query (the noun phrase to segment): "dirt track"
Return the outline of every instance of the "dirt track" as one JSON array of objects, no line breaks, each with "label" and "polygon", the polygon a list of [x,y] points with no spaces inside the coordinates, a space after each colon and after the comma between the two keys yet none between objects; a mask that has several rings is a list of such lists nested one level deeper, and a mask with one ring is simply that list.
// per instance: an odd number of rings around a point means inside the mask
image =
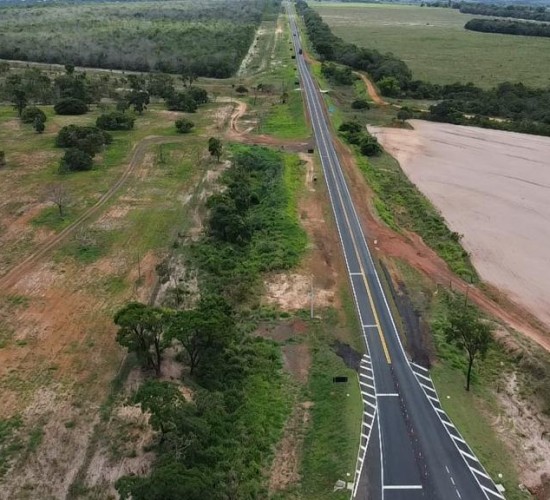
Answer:
[{"label": "dirt track", "polygon": [[364,84],[370,97],[375,104],[384,106],[389,104],[383,100],[374,84],[366,74],[362,72],[353,72],[360,77]]},{"label": "dirt track", "polygon": [[54,249],[68,236],[73,233],[100,210],[119,190],[125,183],[132,174],[135,169],[142,161],[147,150],[151,145],[164,143],[177,142],[178,138],[168,137],[160,137],[150,136],[135,145],[130,161],[127,167],[122,174],[106,193],[105,192],[96,203],[82,214],[73,222],[61,231],[45,241],[40,248],[25,258],[0,278],[0,289],[7,290],[15,284],[36,265],[39,260]]}]

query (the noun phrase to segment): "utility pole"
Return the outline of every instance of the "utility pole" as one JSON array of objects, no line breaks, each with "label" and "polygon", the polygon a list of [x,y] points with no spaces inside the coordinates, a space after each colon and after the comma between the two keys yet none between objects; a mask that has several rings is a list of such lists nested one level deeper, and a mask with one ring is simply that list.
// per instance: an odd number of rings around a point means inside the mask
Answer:
[{"label": "utility pole", "polygon": [[313,275],[311,275],[310,280],[310,318],[314,320],[314,296]]}]

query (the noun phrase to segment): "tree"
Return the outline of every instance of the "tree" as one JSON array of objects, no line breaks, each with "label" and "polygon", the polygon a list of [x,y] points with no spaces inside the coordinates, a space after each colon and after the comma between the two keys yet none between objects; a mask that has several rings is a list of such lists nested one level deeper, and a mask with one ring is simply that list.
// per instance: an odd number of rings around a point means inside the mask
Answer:
[{"label": "tree", "polygon": [[40,117],[44,123],[46,120],[46,115],[42,110],[37,107],[33,106],[27,106],[22,112],[21,116],[21,120],[23,123],[32,124],[35,122],[36,117]]},{"label": "tree", "polygon": [[249,93],[248,92],[248,90],[244,85],[240,85],[236,87],[235,91],[237,94],[241,94],[241,95]]},{"label": "tree", "polygon": [[36,116],[34,121],[33,126],[36,132],[40,134],[45,130],[45,126],[44,119],[40,116]]},{"label": "tree", "polygon": [[46,196],[47,200],[53,202],[58,208],[59,216],[62,220],[64,217],[64,211],[66,207],[70,201],[70,197],[69,193],[65,187],[64,183],[55,183],[48,186],[46,190]]},{"label": "tree", "polygon": [[124,114],[129,107],[130,106],[127,100],[125,99],[119,99],[116,103],[116,110]]},{"label": "tree", "polygon": [[55,104],[54,109],[57,114],[62,115],[80,115],[85,114],[88,110],[88,105],[83,101],[79,99],[68,97],[60,100]]},{"label": "tree", "polygon": [[147,105],[150,103],[149,93],[145,91],[141,90],[133,90],[128,97],[128,103],[133,106],[135,111],[141,115],[143,111],[147,109]]},{"label": "tree", "polygon": [[197,103],[193,97],[187,92],[181,92],[173,94],[166,99],[166,103],[169,110],[176,111],[180,111],[192,113],[196,112],[198,107]]},{"label": "tree", "polygon": [[64,67],[67,75],[73,75],[75,71],[75,66],[72,64],[66,64]]},{"label": "tree", "polygon": [[126,305],[115,314],[114,318],[114,322],[119,328],[117,335],[117,341],[128,349],[129,352],[134,352],[144,367],[154,369],[157,375],[160,375],[161,370],[162,354],[164,347],[162,343],[162,337],[167,322],[165,314],[161,309],[145,305],[140,303],[133,302]]},{"label": "tree", "polygon": [[129,130],[133,129],[135,120],[134,117],[120,112],[112,112],[110,113],[102,114],[97,118],[96,123],[97,128],[104,130]]},{"label": "tree", "polygon": [[64,157],[60,160],[59,171],[60,173],[64,173],[72,171],[84,171],[91,170],[93,163],[92,155],[80,149],[75,148],[71,148],[66,150]]},{"label": "tree", "polygon": [[195,370],[206,358],[215,356],[223,351],[233,337],[234,325],[230,307],[223,299],[215,297],[202,297],[196,309],[192,310],[177,311],[171,318],[167,334],[168,338],[177,340],[185,350],[189,363],[190,373],[192,376]]},{"label": "tree", "polygon": [[187,94],[198,104],[196,105],[205,104],[208,102],[208,94],[206,90],[200,87],[199,87],[194,86],[187,89],[186,94]]},{"label": "tree", "polygon": [[361,140],[359,145],[361,154],[367,156],[375,156],[379,155],[382,151],[382,149],[376,138],[368,134],[364,134]]},{"label": "tree", "polygon": [[80,126],[72,124],[62,128],[59,132],[56,138],[56,147],[76,148],[86,152],[92,157],[97,153],[102,150],[103,146],[112,142],[112,138],[110,134],[96,127]]},{"label": "tree", "polygon": [[17,87],[13,92],[13,99],[14,107],[17,111],[20,118],[23,111],[27,105],[28,101],[25,91]]},{"label": "tree", "polygon": [[401,89],[398,81],[395,77],[391,76],[386,76],[377,82],[378,87],[383,96],[394,97],[398,95]]},{"label": "tree", "polygon": [[411,119],[413,115],[412,114],[408,109],[404,108],[403,108],[399,110],[397,114],[397,119],[401,121],[402,123],[409,119]]},{"label": "tree", "polygon": [[6,166],[5,151],[1,150],[0,151],[0,168]]},{"label": "tree", "polygon": [[472,368],[476,357],[484,358],[492,342],[492,327],[488,322],[480,318],[479,314],[475,308],[466,303],[462,304],[461,298],[457,297],[449,300],[446,320],[442,326],[442,330],[445,336],[447,341],[455,345],[466,352],[468,364],[466,378],[466,391],[470,390]]},{"label": "tree", "polygon": [[208,149],[212,157],[214,155],[219,163],[220,157],[221,157],[223,148],[221,140],[217,138],[211,137],[210,137],[208,141]]},{"label": "tree", "polygon": [[176,120],[175,124],[176,130],[180,133],[187,133],[191,131],[194,127],[194,123],[189,120],[185,118],[181,118],[181,119]]},{"label": "tree", "polygon": [[353,109],[360,110],[369,109],[370,107],[368,102],[364,99],[357,99],[352,102],[351,107]]},{"label": "tree", "polygon": [[177,426],[175,419],[178,415],[178,410],[182,408],[186,403],[185,399],[175,384],[168,382],[153,380],[148,380],[140,387],[134,396],[134,403],[140,404],[142,411],[150,413],[149,422],[154,429],[160,431],[163,439],[165,434]]}]

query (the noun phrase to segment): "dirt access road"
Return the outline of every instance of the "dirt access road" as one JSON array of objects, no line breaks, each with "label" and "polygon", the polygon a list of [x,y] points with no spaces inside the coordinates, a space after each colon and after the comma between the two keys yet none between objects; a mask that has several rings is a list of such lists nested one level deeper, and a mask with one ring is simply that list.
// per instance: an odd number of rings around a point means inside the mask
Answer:
[{"label": "dirt access road", "polygon": [[97,202],[82,214],[73,222],[61,231],[45,241],[38,250],[29,255],[7,272],[4,276],[0,278],[0,289],[7,290],[20,280],[24,276],[44,257],[61,243],[66,238],[73,233],[93,216],[97,214],[100,210],[120,189],[132,174],[136,167],[142,163],[146,152],[150,146],[157,144],[178,142],[178,138],[170,137],[160,137],[150,136],[137,143],[135,147],[127,167],[109,190],[102,195]]},{"label": "dirt access road", "polygon": [[393,155],[410,178],[443,214],[452,230],[464,235],[463,244],[471,254],[473,263],[483,279],[501,290],[514,301],[522,305],[550,327],[550,289],[547,284],[550,271],[550,206],[548,202],[550,194],[550,138],[468,127],[411,120],[414,130],[386,128],[369,128],[378,138],[387,151]]}]

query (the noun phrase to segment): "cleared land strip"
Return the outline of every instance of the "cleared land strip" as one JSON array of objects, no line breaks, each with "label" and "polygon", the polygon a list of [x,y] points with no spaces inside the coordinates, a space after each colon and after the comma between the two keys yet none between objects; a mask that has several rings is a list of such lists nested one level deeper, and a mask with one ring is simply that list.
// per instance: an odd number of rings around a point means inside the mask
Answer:
[{"label": "cleared land strip", "polygon": [[179,142],[178,138],[170,137],[160,137],[150,136],[137,143],[134,149],[129,164],[122,174],[116,181],[99,199],[96,203],[83,213],[73,222],[61,231],[50,238],[37,250],[25,258],[18,264],[10,269],[4,276],[0,278],[0,288],[6,290],[15,284],[20,280],[21,276],[30,271],[39,260],[58,246],[65,238],[71,234],[100,210],[120,189],[132,174],[136,167],[141,163],[148,148],[152,145],[158,144]]}]

